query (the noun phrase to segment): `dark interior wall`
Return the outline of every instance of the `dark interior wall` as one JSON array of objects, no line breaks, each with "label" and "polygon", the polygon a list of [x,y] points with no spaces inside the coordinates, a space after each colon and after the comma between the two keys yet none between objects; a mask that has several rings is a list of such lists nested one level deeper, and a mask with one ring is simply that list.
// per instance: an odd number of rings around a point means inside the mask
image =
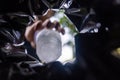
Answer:
[{"label": "dark interior wall", "polygon": [[[34,12],[35,11],[37,13],[41,14],[43,10],[47,9],[47,7],[43,4],[41,0],[2,0],[0,2],[0,13],[5,13],[18,12],[23,12],[29,14],[30,14],[29,5],[29,1],[30,1],[32,6]],[[40,4],[40,6],[36,6],[38,5],[36,3]]]}]

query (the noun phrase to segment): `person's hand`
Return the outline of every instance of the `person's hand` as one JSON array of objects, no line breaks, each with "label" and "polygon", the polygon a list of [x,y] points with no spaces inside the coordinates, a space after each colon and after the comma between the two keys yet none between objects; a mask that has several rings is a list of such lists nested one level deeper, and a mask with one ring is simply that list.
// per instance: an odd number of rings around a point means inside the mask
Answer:
[{"label": "person's hand", "polygon": [[26,28],[25,35],[26,40],[29,41],[32,47],[35,48],[34,36],[35,32],[39,30],[39,31],[45,28],[50,29],[56,28],[55,29],[55,30],[63,34],[65,34],[65,32],[63,28],[62,29],[59,23],[60,22],[54,21],[52,24],[51,22],[48,18],[47,21],[46,19],[43,23],[41,20],[38,20],[34,21],[34,23]]}]

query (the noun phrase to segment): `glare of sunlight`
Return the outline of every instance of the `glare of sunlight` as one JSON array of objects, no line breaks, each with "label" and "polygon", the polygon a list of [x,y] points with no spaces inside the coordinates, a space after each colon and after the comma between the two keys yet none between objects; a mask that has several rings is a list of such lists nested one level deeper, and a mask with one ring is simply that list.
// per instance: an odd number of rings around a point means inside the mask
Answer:
[{"label": "glare of sunlight", "polygon": [[73,59],[73,54],[72,47],[68,46],[64,46],[62,49],[62,54],[60,58],[59,57],[58,61],[63,62],[65,62]]},{"label": "glare of sunlight", "polygon": [[74,55],[74,44],[75,46],[74,42],[74,38],[73,34],[75,30],[75,26],[67,16],[66,14],[65,16],[64,10],[60,10],[60,12],[58,9],[54,9],[55,12],[56,10],[56,14],[50,18],[51,23],[52,22],[56,21],[60,22],[61,28],[62,26],[65,30],[65,35],[61,35],[62,43],[62,54],[58,60],[58,61],[63,62],[68,61],[72,59],[73,59]]},{"label": "glare of sunlight", "polygon": [[[69,33],[69,29],[67,28],[68,27],[64,28],[66,32],[66,34],[65,35],[61,35],[62,43],[62,54],[58,60],[58,61],[63,62],[71,60],[74,58],[74,48],[73,50],[74,46],[74,36],[73,36]],[[72,44],[72,45],[66,43],[70,41]]]}]

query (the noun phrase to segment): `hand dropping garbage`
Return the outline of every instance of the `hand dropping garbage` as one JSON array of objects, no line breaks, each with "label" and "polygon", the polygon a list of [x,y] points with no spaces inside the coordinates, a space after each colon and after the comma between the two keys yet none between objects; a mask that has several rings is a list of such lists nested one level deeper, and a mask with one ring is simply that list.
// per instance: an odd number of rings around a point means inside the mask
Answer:
[{"label": "hand dropping garbage", "polygon": [[[47,63],[55,61],[61,56],[62,50],[62,44],[61,37],[59,32],[54,30],[45,28],[45,29],[42,30],[37,32],[36,33],[35,39],[36,43],[36,51],[38,56],[43,63]],[[51,10],[55,12],[53,16],[50,16],[49,12],[46,13],[48,13],[48,17],[45,16],[47,14],[43,15],[44,17],[43,20],[45,20],[45,17],[50,19],[51,22],[58,21],[63,28],[65,27],[69,27],[72,31],[73,32],[78,31],[76,31],[75,26],[70,20],[71,19],[67,19],[69,18],[64,14],[64,10],[60,9],[53,9]]]}]

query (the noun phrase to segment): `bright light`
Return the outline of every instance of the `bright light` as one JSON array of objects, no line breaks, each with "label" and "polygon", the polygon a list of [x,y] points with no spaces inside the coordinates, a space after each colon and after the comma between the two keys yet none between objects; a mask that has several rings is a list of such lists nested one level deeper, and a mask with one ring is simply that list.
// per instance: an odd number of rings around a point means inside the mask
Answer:
[{"label": "bright light", "polygon": [[61,20],[63,20],[63,22],[60,22],[61,28],[62,27],[64,27],[65,31],[65,35],[61,35],[62,43],[62,54],[58,60],[56,61],[65,62],[73,59],[74,55],[73,57],[74,53],[74,50],[73,52],[74,48],[74,44],[75,46],[74,41],[74,37],[72,33],[70,32],[71,30],[69,26],[73,25],[72,26],[74,25],[70,20],[64,13],[64,11],[57,12],[60,10],[56,9],[55,10],[55,11],[58,10],[54,16],[50,18],[51,22],[58,21],[59,22]]},{"label": "bright light", "polygon": [[[65,62],[73,59],[74,55],[74,50],[73,52],[74,48],[73,50],[74,46],[73,48],[74,44],[74,36],[73,36],[69,33],[69,29],[67,28],[68,27],[64,28],[66,32],[65,35],[61,35],[62,43],[62,47],[63,45],[62,50],[62,54],[60,58],[59,57],[58,61],[63,62]],[[73,43],[71,44],[66,44],[69,42]]]}]

